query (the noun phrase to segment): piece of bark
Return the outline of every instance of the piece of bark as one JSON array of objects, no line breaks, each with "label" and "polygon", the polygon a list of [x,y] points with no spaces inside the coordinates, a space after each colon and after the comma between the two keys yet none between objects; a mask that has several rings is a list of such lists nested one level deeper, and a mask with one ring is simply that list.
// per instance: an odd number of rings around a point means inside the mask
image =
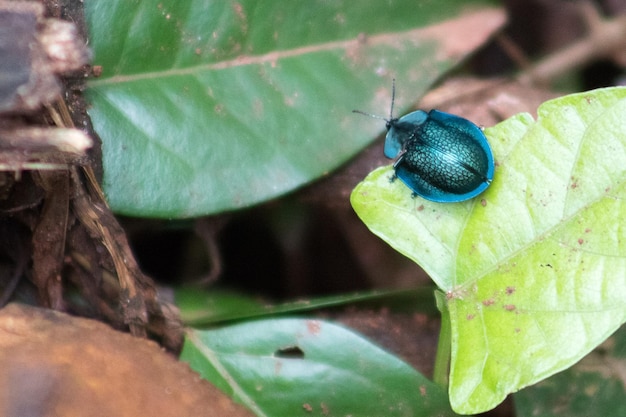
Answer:
[{"label": "piece of bark", "polygon": [[75,70],[87,63],[90,55],[73,24],[61,20],[44,18],[44,7],[40,3],[21,1],[0,1],[0,75],[0,113],[12,113],[35,110],[45,103],[51,102],[60,94],[61,88],[55,76],[60,73]]}]

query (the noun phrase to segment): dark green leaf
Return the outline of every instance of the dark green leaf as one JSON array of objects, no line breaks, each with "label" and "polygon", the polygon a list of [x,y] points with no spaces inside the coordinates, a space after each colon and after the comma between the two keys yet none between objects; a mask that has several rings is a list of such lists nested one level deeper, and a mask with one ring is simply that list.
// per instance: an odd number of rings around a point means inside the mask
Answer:
[{"label": "dark green leaf", "polygon": [[205,378],[261,416],[295,416],[299,415],[322,416],[452,416],[445,391],[399,360],[345,329],[326,322],[313,320],[282,319],[252,322],[211,331],[188,331],[181,358]]},{"label": "dark green leaf", "polygon": [[[446,71],[484,42],[504,21],[503,13],[467,8],[468,1],[453,0],[420,2],[397,0],[389,2],[309,1],[279,1],[145,0],[89,0],[84,5],[95,65],[102,66],[102,77],[88,81],[89,112],[95,128],[103,140],[104,190],[114,211],[140,216],[187,217],[244,207],[286,193],[331,171],[359,151],[381,130],[380,122],[350,113],[355,108],[386,114],[390,105],[391,79],[395,76],[403,92],[398,98],[398,109],[406,108]],[[460,15],[464,17],[442,23],[442,19]]]},{"label": "dark green leaf", "polygon": [[387,308],[408,308],[409,302],[411,312],[417,311],[434,314],[436,310],[432,298],[433,289],[426,287],[407,290],[373,291],[313,298],[278,304],[265,303],[253,298],[234,292],[212,288],[206,291],[190,288],[176,289],[176,305],[180,309],[181,317],[188,326],[207,326],[221,322],[288,313],[297,313],[355,303],[376,302],[384,303]]}]

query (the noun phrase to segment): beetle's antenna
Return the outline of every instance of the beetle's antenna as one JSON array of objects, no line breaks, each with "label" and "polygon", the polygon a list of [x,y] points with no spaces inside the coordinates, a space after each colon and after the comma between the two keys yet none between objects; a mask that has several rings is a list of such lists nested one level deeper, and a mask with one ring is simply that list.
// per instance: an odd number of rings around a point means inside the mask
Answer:
[{"label": "beetle's antenna", "polygon": [[389,120],[393,120],[393,112],[395,100],[395,78],[393,78],[392,81],[392,98],[391,102],[390,115]]}]

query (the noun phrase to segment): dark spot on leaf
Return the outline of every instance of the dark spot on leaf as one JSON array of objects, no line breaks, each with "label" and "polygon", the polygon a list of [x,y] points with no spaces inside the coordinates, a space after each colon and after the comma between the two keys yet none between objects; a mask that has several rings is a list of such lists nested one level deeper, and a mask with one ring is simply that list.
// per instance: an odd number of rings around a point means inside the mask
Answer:
[{"label": "dark spot on leaf", "polygon": [[466,318],[468,319],[466,320],[471,320],[476,316],[473,314],[468,314]]},{"label": "dark spot on leaf", "polygon": [[515,293],[516,289],[515,287],[510,286],[508,287],[507,287],[505,291],[507,295],[513,295],[511,294]]},{"label": "dark spot on leaf", "polygon": [[482,303],[484,306],[489,306],[493,304],[494,304],[495,301],[492,299],[486,299],[488,300],[483,300]]},{"label": "dark spot on leaf", "polygon": [[514,311],[516,309],[515,305],[509,304],[505,305],[504,304],[504,309],[508,311]]}]

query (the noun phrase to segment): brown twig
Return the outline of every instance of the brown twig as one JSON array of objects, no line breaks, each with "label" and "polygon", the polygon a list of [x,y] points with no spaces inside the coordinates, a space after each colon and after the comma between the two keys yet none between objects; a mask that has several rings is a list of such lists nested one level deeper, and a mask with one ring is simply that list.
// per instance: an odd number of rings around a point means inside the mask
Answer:
[{"label": "brown twig", "polygon": [[[69,169],[73,193],[71,204],[72,211],[78,220],[87,230],[90,236],[103,244],[112,261],[119,284],[119,300],[124,316],[123,320],[129,327],[132,334],[146,338],[148,329],[152,328],[168,347],[175,349],[182,339],[182,327],[179,317],[172,307],[160,301],[153,281],[143,274],[132,253],[125,232],[109,208],[92,168],[88,165],[80,166],[72,165]],[[55,108],[51,108],[53,121],[72,128],[73,122],[63,100],[58,100]]]},{"label": "brown twig", "polygon": [[564,73],[572,69],[601,58],[610,57],[614,54],[622,53],[626,48],[626,14],[610,19],[601,19],[598,13],[588,5],[584,5],[582,11],[583,15],[586,19],[589,29],[589,35],[585,38],[554,54],[550,55],[519,75],[517,80],[525,84],[544,84]]}]

